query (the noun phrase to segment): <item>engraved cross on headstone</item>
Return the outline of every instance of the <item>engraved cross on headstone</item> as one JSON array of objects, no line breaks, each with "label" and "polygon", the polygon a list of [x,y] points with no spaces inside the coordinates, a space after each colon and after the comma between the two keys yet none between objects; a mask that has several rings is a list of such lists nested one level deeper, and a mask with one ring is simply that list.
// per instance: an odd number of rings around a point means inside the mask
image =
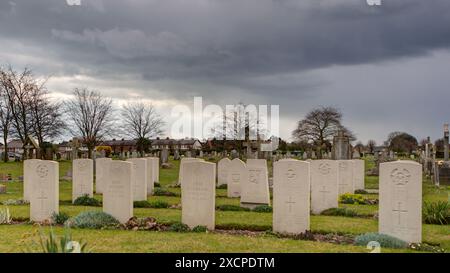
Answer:
[{"label": "engraved cross on headstone", "polygon": [[322,194],[323,200],[324,203],[326,199],[326,194],[329,194],[330,192],[331,191],[327,191],[325,186],[323,186],[321,191],[318,191]]},{"label": "engraved cross on headstone", "polygon": [[43,191],[41,191],[39,197],[37,198],[40,202],[40,207],[39,212],[42,216],[43,215],[46,213],[45,210],[45,203],[47,199],[48,201],[48,197],[46,196],[45,195]]},{"label": "engraved cross on headstone", "polygon": [[405,214],[409,211],[402,209],[402,202],[398,202],[397,205],[397,209],[393,209],[392,211],[398,215],[398,225],[401,225],[402,221],[401,220],[401,215],[404,214]]},{"label": "engraved cross on headstone", "polygon": [[293,201],[292,202],[292,198],[293,197],[289,196],[289,200],[287,201],[286,202],[286,203],[289,207],[289,212],[292,212],[292,205],[297,203]]}]

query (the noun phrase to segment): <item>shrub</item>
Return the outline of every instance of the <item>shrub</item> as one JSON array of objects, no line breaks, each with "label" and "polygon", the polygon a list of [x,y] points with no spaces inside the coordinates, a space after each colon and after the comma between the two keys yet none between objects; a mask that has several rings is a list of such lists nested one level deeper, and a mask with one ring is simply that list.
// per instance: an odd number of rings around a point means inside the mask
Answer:
[{"label": "shrub", "polygon": [[102,205],[100,201],[92,197],[88,197],[90,196],[88,195],[87,194],[77,198],[74,202],[74,205],[79,206],[93,206],[98,207]]},{"label": "shrub", "polygon": [[161,188],[155,188],[154,191],[154,196],[167,196],[172,197],[177,196],[177,194],[167,190],[165,190]]},{"label": "shrub", "polygon": [[218,186],[217,185],[217,189],[227,189],[227,184],[223,184]]},{"label": "shrub", "polygon": [[102,228],[116,226],[120,224],[119,221],[110,215],[103,212],[97,211],[86,211],[88,212],[83,212],[76,216],[66,221],[66,226],[68,227],[81,228],[100,229]]},{"label": "shrub", "polygon": [[144,200],[145,201],[134,201],[133,203],[133,207],[136,208],[150,208],[151,206],[151,205],[148,201]]},{"label": "shrub", "polygon": [[423,208],[423,217],[424,223],[429,224],[442,225],[446,225],[450,224],[450,203],[442,201],[438,201],[440,202],[433,203],[429,203],[425,202]]},{"label": "shrub", "polygon": [[162,185],[158,182],[154,182],[154,187],[156,188],[160,188],[161,186]]},{"label": "shrub", "polygon": [[355,190],[355,194],[368,194],[368,192],[366,190],[362,189],[357,189],[359,190]]},{"label": "shrub", "polygon": [[366,201],[362,195],[358,194],[354,194],[346,193],[347,194],[340,195],[339,200],[340,203],[345,204],[366,204]]},{"label": "shrub", "polygon": [[263,205],[255,207],[252,211],[260,213],[269,213],[273,211],[272,207],[271,207],[267,205]]},{"label": "shrub", "polygon": [[224,211],[250,211],[250,209],[248,208],[244,208],[239,206],[233,205],[220,205],[216,207],[217,210]]},{"label": "shrub", "polygon": [[207,232],[207,227],[203,226],[197,226],[193,228],[192,231],[198,233],[203,233]]},{"label": "shrub", "polygon": [[63,212],[59,212],[61,213],[53,213],[51,218],[52,222],[59,225],[63,225],[70,217],[69,215]]},{"label": "shrub", "polygon": [[168,208],[170,207],[169,203],[161,200],[156,200],[158,201],[151,202],[150,205],[151,208]]},{"label": "shrub", "polygon": [[369,242],[374,241],[379,243],[381,247],[390,248],[406,248],[409,246],[408,243],[397,238],[388,235],[377,233],[365,233],[367,234],[360,235],[355,238],[355,245],[362,246],[367,246]]},{"label": "shrub", "polygon": [[353,210],[345,208],[331,208],[322,212],[321,215],[332,216],[336,216],[351,217],[355,217],[359,216],[357,212]]},{"label": "shrub", "polygon": [[179,223],[174,223],[169,227],[168,231],[175,232],[186,232],[190,231],[190,229],[187,225],[177,222]]}]

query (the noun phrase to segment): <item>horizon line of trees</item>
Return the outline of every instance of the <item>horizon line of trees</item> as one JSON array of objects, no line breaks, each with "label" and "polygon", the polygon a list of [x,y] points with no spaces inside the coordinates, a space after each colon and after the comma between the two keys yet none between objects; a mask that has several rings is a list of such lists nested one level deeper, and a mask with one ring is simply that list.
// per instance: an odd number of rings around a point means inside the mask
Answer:
[{"label": "horizon line of trees", "polygon": [[[107,136],[126,135],[138,140],[138,150],[142,152],[149,138],[157,136],[162,133],[162,129],[165,123],[152,104],[143,102],[129,102],[120,109],[119,120],[115,114],[118,110],[114,108],[111,98],[103,96],[100,92],[86,88],[75,88],[72,93],[72,98],[62,101],[52,100],[46,87],[47,79],[39,80],[34,76],[31,69],[25,68],[21,71],[16,71],[10,65],[6,67],[0,67],[0,135],[4,143],[3,161],[8,161],[8,139],[17,138],[22,142],[24,151],[28,145],[36,144],[32,139],[36,139],[39,146],[37,150],[37,158],[43,158],[42,148],[48,146],[49,142],[67,132],[80,139],[87,146],[90,158],[94,149]],[[30,155],[24,152],[23,159],[27,159]]]}]

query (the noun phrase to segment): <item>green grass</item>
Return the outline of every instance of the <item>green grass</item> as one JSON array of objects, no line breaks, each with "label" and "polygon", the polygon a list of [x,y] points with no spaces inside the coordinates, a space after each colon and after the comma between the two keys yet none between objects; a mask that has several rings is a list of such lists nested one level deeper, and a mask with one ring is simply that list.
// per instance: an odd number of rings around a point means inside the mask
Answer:
[{"label": "green grass", "polygon": [[[269,235],[259,235],[255,237],[209,233],[185,233],[109,230],[73,230],[74,239],[84,239],[88,244],[88,249],[94,252],[262,252],[368,252],[367,248],[350,245],[342,245],[277,238]],[[350,234],[354,236],[370,232],[378,232],[378,223],[372,216],[378,212],[378,205],[352,205],[340,204],[339,207],[352,209],[366,218],[352,218],[329,216],[311,216],[311,230],[315,232]],[[216,211],[216,225],[220,228],[237,228],[253,230],[271,230],[272,222],[272,213],[261,213],[241,211]],[[0,226],[0,252],[20,252],[34,240],[37,239],[36,227],[24,224],[18,225]],[[60,181],[60,212],[66,213],[70,216],[75,216],[84,211],[101,211],[102,207],[71,206],[71,181]],[[154,217],[160,222],[168,224],[181,221],[181,209],[134,208],[134,214],[138,217]],[[449,226],[423,225],[424,242],[438,244],[443,248],[450,252],[450,235]],[[160,169],[160,182],[163,189],[176,193],[180,193],[180,188],[167,187],[177,181],[179,162],[172,161],[173,169]],[[424,184],[424,201],[429,201],[447,200],[448,195],[447,189],[434,187],[428,179]],[[9,199],[22,199],[23,183],[15,181],[7,183],[7,194],[0,195],[0,202]],[[22,163],[0,163],[0,173],[11,173],[14,178],[22,175]],[[239,198],[226,198],[226,190],[216,189],[216,205],[232,205],[239,206]],[[29,206],[24,204],[19,206],[9,206],[13,219],[29,219]],[[172,205],[181,203],[180,197],[150,196],[147,201],[151,202],[162,201]],[[378,188],[378,177],[366,177],[366,187],[373,188]],[[60,163],[60,176],[64,175],[70,167],[70,162],[65,161]],[[410,250],[395,250],[383,249],[384,252],[407,252]],[[373,199],[378,198],[378,194],[370,194],[364,196]],[[57,233],[63,234],[62,228],[56,228]],[[102,199],[101,195],[94,195],[98,200]]]}]

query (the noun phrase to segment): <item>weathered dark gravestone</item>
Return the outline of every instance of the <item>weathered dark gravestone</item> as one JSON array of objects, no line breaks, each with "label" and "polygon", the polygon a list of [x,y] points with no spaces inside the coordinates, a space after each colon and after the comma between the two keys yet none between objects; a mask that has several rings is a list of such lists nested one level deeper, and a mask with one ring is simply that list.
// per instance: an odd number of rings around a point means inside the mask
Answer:
[{"label": "weathered dark gravestone", "polygon": [[446,161],[448,162],[440,163],[436,163],[435,169],[436,171],[436,184],[441,185],[450,185],[450,162]]},{"label": "weathered dark gravestone", "polygon": [[338,160],[346,160],[351,159],[351,148],[350,141],[349,137],[345,135],[342,131],[339,131],[337,136],[334,136],[333,143],[333,159]]}]

